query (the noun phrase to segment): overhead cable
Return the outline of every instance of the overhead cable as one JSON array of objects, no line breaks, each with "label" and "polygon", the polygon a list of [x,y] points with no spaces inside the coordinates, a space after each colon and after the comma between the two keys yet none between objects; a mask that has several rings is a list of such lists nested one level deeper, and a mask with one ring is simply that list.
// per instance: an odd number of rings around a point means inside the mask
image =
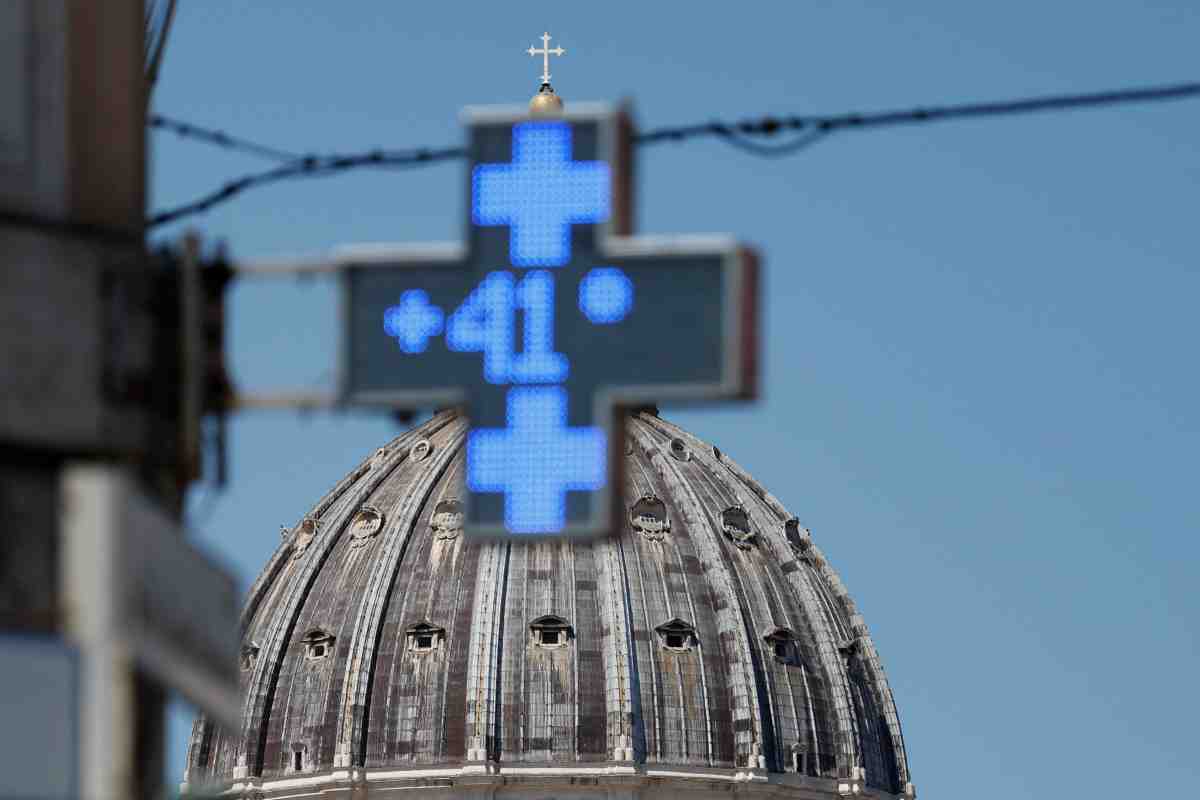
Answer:
[{"label": "overhead cable", "polygon": [[409,151],[372,151],[364,154],[326,157],[305,157],[264,172],[250,174],[228,182],[216,190],[191,202],[167,211],[156,214],[147,220],[147,229],[205,211],[253,187],[290,179],[328,175],[365,167],[411,167],[466,157],[465,148],[455,147],[436,150],[423,148]]},{"label": "overhead cable", "polygon": [[[634,142],[644,145],[706,137],[715,138],[758,157],[778,157],[794,154],[837,132],[959,119],[993,117],[1187,99],[1200,96],[1200,81],[1080,94],[1055,95],[986,102],[822,116],[763,116],[732,123],[714,122],[652,129],[635,134]],[[225,133],[156,115],[150,117],[150,125],[229,149],[253,153],[284,162],[280,167],[239,177],[193,202],[151,216],[147,221],[148,229],[205,211],[253,187],[295,178],[323,176],[363,167],[414,167],[467,157],[463,147],[424,148],[402,151],[375,150],[362,154],[325,156],[296,154],[237,138]],[[774,137],[787,131],[799,135],[788,142],[765,144],[753,139]]]},{"label": "overhead cable", "polygon": [[193,139],[234,151],[239,151],[283,162],[295,161],[304,158],[304,154],[296,153],[257,143],[213,129],[174,119],[161,114],[151,114],[147,120],[148,127],[165,130],[183,138]]}]

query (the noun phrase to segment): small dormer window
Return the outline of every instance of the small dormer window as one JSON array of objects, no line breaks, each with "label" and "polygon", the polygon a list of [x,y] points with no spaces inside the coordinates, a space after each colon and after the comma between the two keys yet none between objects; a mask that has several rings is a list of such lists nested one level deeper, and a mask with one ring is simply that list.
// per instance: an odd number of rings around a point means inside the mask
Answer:
[{"label": "small dormer window", "polygon": [[838,645],[838,649],[841,654],[848,662],[854,659],[860,653],[860,639],[857,637],[845,640]]},{"label": "small dormer window", "polygon": [[671,529],[670,521],[667,516],[667,511],[665,503],[655,495],[648,495],[641,498],[633,504],[630,513],[631,524],[634,531],[641,534],[650,541],[661,541]]},{"label": "small dormer window", "polygon": [[292,760],[291,767],[296,772],[301,772],[305,770],[306,745],[299,744],[293,746],[292,753]]},{"label": "small dormer window", "polygon": [[326,631],[319,629],[312,629],[302,640],[305,650],[305,657],[310,660],[318,660],[326,658],[331,654],[334,637]]},{"label": "small dormer window", "polygon": [[790,750],[791,762],[792,771],[799,774],[807,774],[807,754],[805,746],[800,744],[793,744]]},{"label": "small dormer window", "polygon": [[242,647],[240,654],[239,662],[241,670],[246,671],[253,669],[260,649],[259,645],[255,642],[250,642]]},{"label": "small dormer window", "polygon": [[811,537],[810,533],[807,529],[802,527],[797,519],[794,518],[789,520],[785,523],[785,535],[787,540],[793,551],[799,555],[803,555],[807,553],[811,545]]},{"label": "small dormer window", "polygon": [[751,527],[748,513],[744,507],[740,504],[728,508],[721,513],[722,529],[726,536],[740,549],[748,549],[752,547],[755,539],[755,535]]},{"label": "small dormer window", "polygon": [[763,638],[778,662],[789,665],[800,664],[797,647],[797,638],[794,632],[787,628],[780,627],[773,630]]},{"label": "small dormer window", "polygon": [[406,628],[407,644],[408,650],[413,653],[420,654],[432,653],[441,649],[445,638],[445,629],[426,621],[411,624]]},{"label": "small dormer window", "polygon": [[662,648],[672,652],[688,652],[699,642],[693,625],[677,618],[671,620],[656,627],[655,631],[659,635]]},{"label": "small dormer window", "polygon": [[571,625],[563,618],[553,615],[547,615],[537,619],[530,625],[531,637],[534,644],[544,648],[560,648],[569,644],[574,635]]}]

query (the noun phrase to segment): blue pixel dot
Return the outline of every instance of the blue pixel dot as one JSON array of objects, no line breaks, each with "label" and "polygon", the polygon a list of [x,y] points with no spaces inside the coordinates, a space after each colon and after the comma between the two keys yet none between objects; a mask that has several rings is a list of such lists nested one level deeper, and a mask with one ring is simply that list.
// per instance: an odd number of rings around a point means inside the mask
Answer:
[{"label": "blue pixel dot", "polygon": [[579,292],[579,307],[591,322],[597,324],[612,324],[622,321],[632,311],[634,296],[633,282],[617,267],[597,267],[589,271],[580,283]]},{"label": "blue pixel dot", "polygon": [[431,304],[427,293],[420,289],[412,289],[402,293],[399,303],[386,309],[384,316],[384,329],[388,336],[396,338],[401,350],[406,353],[420,353],[426,350],[429,339],[441,334],[443,326],[443,313],[441,309]]}]

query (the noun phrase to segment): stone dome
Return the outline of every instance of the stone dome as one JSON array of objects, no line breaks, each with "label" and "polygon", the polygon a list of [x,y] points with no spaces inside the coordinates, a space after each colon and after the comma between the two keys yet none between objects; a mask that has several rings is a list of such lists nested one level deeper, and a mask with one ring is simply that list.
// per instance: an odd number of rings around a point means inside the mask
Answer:
[{"label": "stone dome", "polygon": [[463,540],[460,501],[466,423],[452,412],[442,412],[378,450],[340,482],[291,528],[249,592],[243,617],[241,728],[224,731],[201,717],[193,727],[184,782],[247,797],[298,797],[345,790],[368,794],[542,797],[673,796],[682,791],[762,793],[773,796],[820,797],[855,794],[913,796],[899,721],[875,647],[848,593],[805,529],[774,498],[725,454],[651,413],[638,412],[627,419],[625,518],[618,537],[592,542],[563,540],[526,544]]}]

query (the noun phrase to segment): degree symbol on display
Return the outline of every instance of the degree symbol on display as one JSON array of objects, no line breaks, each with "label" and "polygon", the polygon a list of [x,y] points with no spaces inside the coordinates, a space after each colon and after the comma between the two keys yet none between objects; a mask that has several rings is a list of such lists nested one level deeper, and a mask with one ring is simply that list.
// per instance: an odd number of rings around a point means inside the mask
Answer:
[{"label": "degree symbol on display", "polygon": [[628,316],[633,307],[634,291],[633,283],[620,269],[612,267],[596,267],[588,272],[582,280],[579,289],[579,307],[589,321],[595,324],[613,324],[619,322]]}]

